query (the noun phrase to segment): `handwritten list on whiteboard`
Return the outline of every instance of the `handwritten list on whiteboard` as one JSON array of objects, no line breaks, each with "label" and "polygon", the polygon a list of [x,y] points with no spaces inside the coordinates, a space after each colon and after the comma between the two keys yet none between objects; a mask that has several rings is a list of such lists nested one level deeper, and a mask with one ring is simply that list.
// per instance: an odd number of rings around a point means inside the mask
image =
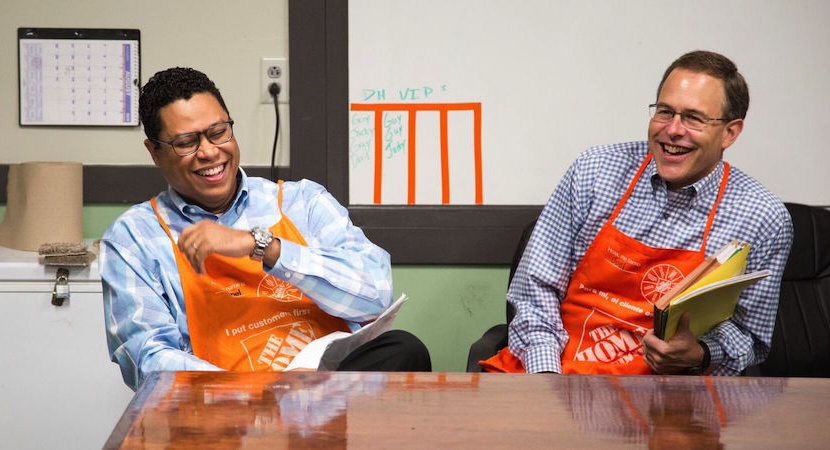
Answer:
[{"label": "handwritten list on whiteboard", "polygon": [[[120,30],[19,29],[20,125],[69,125],[138,126],[139,54],[138,30],[126,30],[136,33],[126,33]],[[105,39],[110,32],[125,34],[120,39]]]}]

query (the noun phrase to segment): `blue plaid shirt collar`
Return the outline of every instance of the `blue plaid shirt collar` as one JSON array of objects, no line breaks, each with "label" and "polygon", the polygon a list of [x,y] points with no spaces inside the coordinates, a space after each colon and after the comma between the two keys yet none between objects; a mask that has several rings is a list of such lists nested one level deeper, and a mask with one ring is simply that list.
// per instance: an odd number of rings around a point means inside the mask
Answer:
[{"label": "blue plaid shirt collar", "polygon": [[249,187],[248,176],[240,166],[237,175],[237,180],[239,184],[239,188],[231,205],[225,213],[217,215],[208,212],[199,206],[191,204],[169,185],[167,189],[167,200],[173,209],[174,209],[184,216],[195,222],[205,217],[217,218],[221,216],[238,216],[237,212],[243,210],[249,197]]},{"label": "blue plaid shirt collar", "polygon": [[[690,208],[696,208],[702,206],[707,208],[711,207],[711,202],[716,198],[725,169],[724,161],[720,160],[712,172],[696,182],[677,191],[679,196],[686,197]],[[645,176],[650,179],[652,188],[655,194],[659,191],[664,192],[666,196],[672,197],[664,180],[659,176],[655,161],[652,159],[644,172]]]}]

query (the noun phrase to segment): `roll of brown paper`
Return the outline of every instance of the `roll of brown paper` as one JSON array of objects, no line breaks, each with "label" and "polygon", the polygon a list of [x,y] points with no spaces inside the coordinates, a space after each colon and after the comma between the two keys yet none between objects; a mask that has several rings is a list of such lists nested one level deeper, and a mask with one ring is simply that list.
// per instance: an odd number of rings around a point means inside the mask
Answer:
[{"label": "roll of brown paper", "polygon": [[79,162],[25,162],[10,165],[8,174],[7,201],[5,215],[0,227],[0,245],[18,250],[37,251],[41,244],[49,242],[83,242],[83,165]]}]

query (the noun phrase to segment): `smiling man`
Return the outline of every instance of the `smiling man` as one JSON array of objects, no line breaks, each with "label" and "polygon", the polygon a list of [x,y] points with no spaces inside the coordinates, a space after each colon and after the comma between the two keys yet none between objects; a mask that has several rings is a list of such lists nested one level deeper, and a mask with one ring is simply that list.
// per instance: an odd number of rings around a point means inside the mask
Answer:
[{"label": "smiling man", "polygon": [[[138,107],[146,136],[143,144],[169,184],[168,190],[128,210],[111,225],[101,240],[100,267],[103,287],[106,331],[111,359],[120,365],[125,383],[134,389],[154,370],[183,370],[282,371],[309,342],[335,331],[352,331],[376,318],[391,305],[393,289],[389,254],[369,241],[350,221],[347,211],[322,186],[307,180],[283,183],[247,176],[239,166],[240,150],[233,131],[234,123],[218,89],[205,74],[189,68],[172,68],[155,74],[142,89]],[[342,362],[337,370],[427,371],[431,369],[428,350],[414,335],[394,329],[355,349]]]},{"label": "smiling man", "polygon": [[[753,178],[723,161],[723,154],[741,134],[749,103],[748,87],[732,61],[716,52],[696,51],[681,56],[668,67],[658,88],[656,101],[649,106],[648,140],[590,148],[573,163],[543,209],[506,296],[517,309],[509,328],[509,347],[481,365],[488,370],[571,373],[660,374],[690,374],[737,375],[748,366],[764,361],[769,352],[783,271],[792,243],[792,224],[784,204]],[[670,279],[684,276],[724,244],[735,239],[752,243],[746,270],[770,269],[772,275],[742,292],[735,315],[697,339],[688,329],[688,315],[681,320],[676,334],[665,343],[651,332],[653,303],[660,295],[642,287],[661,286],[664,292],[672,286]]]}]

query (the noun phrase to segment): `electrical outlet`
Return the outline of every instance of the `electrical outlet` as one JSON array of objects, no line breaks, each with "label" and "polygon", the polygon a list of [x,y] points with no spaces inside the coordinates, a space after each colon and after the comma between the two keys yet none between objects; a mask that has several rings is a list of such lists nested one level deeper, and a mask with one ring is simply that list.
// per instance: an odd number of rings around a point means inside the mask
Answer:
[{"label": "electrical outlet", "polygon": [[289,89],[288,64],[286,58],[274,58],[262,57],[260,64],[260,102],[263,104],[273,104],[273,100],[270,94],[269,89],[270,84],[275,82],[280,84],[279,103],[289,103]]}]

